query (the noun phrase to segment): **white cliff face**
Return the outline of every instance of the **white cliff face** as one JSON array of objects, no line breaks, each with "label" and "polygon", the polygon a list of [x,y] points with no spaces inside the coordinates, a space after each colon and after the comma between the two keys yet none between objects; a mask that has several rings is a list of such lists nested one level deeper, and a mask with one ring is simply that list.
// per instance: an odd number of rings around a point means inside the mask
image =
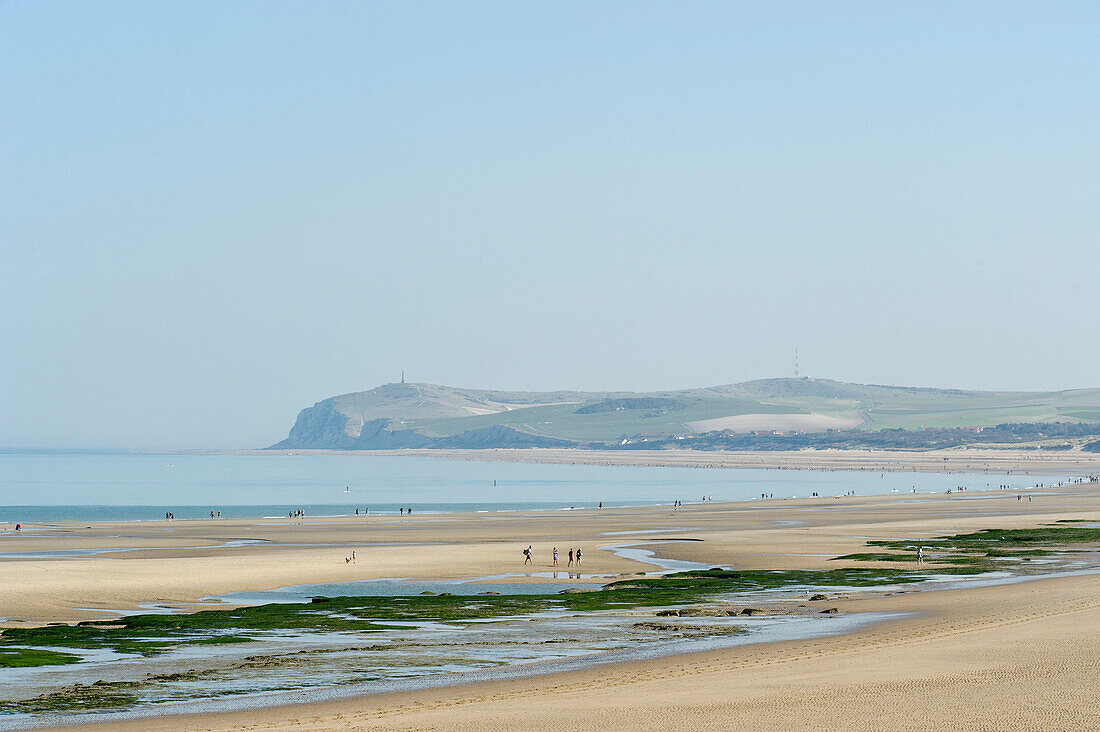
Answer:
[{"label": "white cliff face", "polygon": [[273,448],[322,449],[353,449],[356,438],[347,431],[348,417],[335,409],[330,399],[300,411],[287,439],[273,446]]}]

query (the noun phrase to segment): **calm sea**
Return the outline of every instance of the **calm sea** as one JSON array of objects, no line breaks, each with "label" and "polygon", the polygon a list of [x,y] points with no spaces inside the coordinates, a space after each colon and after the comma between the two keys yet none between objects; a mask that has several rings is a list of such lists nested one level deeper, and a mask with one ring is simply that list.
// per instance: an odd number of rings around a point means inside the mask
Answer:
[{"label": "calm sea", "polygon": [[168,510],[178,519],[208,517],[211,509],[233,518],[283,516],[298,508],[313,516],[354,514],[356,507],[376,513],[397,513],[400,507],[411,507],[416,512],[493,511],[594,507],[600,501],[609,506],[695,502],[708,495],[715,501],[759,499],[765,493],[777,498],[842,495],[853,490],[859,495],[942,491],[962,485],[974,490],[1006,484],[1020,489],[1062,478],[991,475],[708,469],[475,462],[413,457],[345,455],[245,455],[71,451],[0,450],[0,522],[23,522],[163,519]]}]

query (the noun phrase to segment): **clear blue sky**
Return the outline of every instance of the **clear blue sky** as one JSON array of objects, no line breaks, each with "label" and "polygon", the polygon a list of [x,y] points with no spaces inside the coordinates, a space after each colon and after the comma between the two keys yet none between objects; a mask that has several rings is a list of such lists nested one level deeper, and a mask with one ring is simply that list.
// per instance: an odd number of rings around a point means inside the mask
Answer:
[{"label": "clear blue sky", "polygon": [[399,379],[488,388],[654,389],[700,386],[791,374],[797,346],[804,374],[873,383],[1029,390],[1100,386],[1100,73],[1100,4],[1092,2],[623,3],[103,2],[0,2],[0,446],[251,447],[283,438],[299,409],[325,397]]}]

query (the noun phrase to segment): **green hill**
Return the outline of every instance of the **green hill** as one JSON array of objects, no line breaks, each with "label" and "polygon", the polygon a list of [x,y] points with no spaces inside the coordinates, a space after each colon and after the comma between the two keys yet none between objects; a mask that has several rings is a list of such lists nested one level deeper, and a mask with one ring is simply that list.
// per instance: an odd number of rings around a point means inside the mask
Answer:
[{"label": "green hill", "polygon": [[272,448],[382,449],[408,447],[549,447],[581,444],[610,445],[641,438],[672,438],[706,434],[805,433],[986,427],[1008,423],[1100,423],[1100,388],[1051,392],[989,392],[855,384],[828,380],[803,378],[760,380],[708,388],[646,393],[620,392],[508,392],[464,389],[428,384],[387,384],[371,390],[332,397],[301,411],[287,439]]}]

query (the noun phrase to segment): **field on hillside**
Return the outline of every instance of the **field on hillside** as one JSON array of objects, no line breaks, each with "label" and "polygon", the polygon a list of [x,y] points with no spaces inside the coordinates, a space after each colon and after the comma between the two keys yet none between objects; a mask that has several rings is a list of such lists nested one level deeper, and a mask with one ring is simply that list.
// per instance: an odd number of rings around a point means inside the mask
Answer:
[{"label": "field on hillside", "polygon": [[1089,403],[1100,401],[1100,389],[1076,392],[1062,392],[1062,398],[1054,398],[1048,393],[977,393],[964,399],[956,398],[926,398],[869,403],[864,413],[869,429],[940,427],[944,428],[989,426],[1006,423],[1100,421],[1100,408]]},{"label": "field on hillside", "polygon": [[605,441],[633,435],[666,435],[728,429],[737,432],[780,430],[818,431],[864,427],[869,430],[974,427],[1019,422],[1100,421],[1100,408],[1081,403],[1092,397],[1100,401],[1100,390],[1089,390],[1093,393],[1059,403],[1046,394],[1008,393],[913,393],[861,399],[804,396],[758,399],[743,397],[699,397],[678,409],[624,408],[602,413],[583,413],[581,402],[518,408],[489,414],[431,419],[401,419],[399,425],[435,436],[448,436],[493,425],[504,425],[539,436],[588,441]]},{"label": "field on hillside", "polygon": [[615,440],[624,435],[641,434],[676,434],[693,432],[686,422],[746,414],[789,414],[802,413],[798,406],[769,404],[755,400],[730,398],[703,399],[679,409],[644,408],[638,409],[613,409],[607,412],[589,413],[577,412],[583,406],[575,403],[514,409],[505,412],[467,417],[430,420],[401,420],[401,427],[414,428],[431,435],[446,436],[493,425],[505,425],[527,433],[556,438],[591,441]]}]

